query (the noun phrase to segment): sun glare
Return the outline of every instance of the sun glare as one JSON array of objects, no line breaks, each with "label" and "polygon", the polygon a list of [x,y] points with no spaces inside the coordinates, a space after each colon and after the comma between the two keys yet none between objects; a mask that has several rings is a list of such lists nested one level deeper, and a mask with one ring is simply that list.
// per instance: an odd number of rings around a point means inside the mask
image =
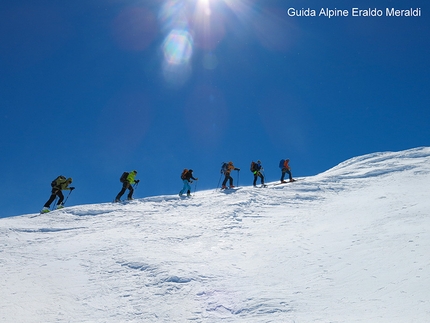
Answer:
[{"label": "sun glare", "polygon": [[[187,71],[184,76],[188,77],[192,66],[198,66],[190,63],[198,57],[202,60],[199,65],[209,70],[214,70],[218,67],[219,59],[215,52],[226,36],[228,26],[234,26],[236,22],[228,20],[237,18],[239,25],[254,28],[253,16],[257,10],[254,3],[249,0],[165,0],[158,15],[159,24],[164,35],[164,40],[161,47],[164,57],[163,64],[164,74],[165,78],[172,79],[168,74],[174,74],[175,79],[180,78],[183,71]],[[199,53],[203,55],[195,55]]]}]

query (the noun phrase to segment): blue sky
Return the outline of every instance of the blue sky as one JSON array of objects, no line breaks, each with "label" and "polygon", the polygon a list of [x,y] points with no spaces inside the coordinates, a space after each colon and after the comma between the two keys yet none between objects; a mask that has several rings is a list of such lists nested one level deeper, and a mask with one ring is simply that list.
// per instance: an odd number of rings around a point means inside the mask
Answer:
[{"label": "blue sky", "polygon": [[[0,8],[0,166],[2,170],[0,217],[38,212],[49,197],[51,180],[60,174],[73,178],[76,189],[69,198],[68,205],[111,202],[121,187],[119,178],[123,171],[137,169],[140,182],[135,198],[164,194],[176,194],[181,188],[180,174],[183,168],[192,168],[199,179],[196,190],[215,188],[220,180],[220,162],[232,160],[241,169],[239,185],[251,185],[250,161],[260,159],[263,163],[267,182],[280,178],[279,159],[289,157],[294,177],[315,175],[351,157],[377,151],[393,151],[429,145],[430,131],[430,62],[430,5],[423,1],[294,1],[203,0],[161,1],[94,0],[90,1],[14,1],[2,1]],[[351,10],[355,7],[361,8],[398,9],[421,8],[421,17],[292,17],[287,14],[288,8],[312,8],[319,14],[320,8]]]}]

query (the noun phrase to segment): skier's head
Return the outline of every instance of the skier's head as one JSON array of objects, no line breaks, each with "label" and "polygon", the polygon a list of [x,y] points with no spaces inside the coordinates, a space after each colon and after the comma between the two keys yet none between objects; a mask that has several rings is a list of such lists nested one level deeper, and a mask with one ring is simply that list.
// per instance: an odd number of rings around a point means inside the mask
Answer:
[{"label": "skier's head", "polygon": [[258,159],[257,164],[261,164],[261,161],[259,160]]},{"label": "skier's head", "polygon": [[189,169],[189,172],[192,173],[194,171],[191,169]]},{"label": "skier's head", "polygon": [[72,184],[72,178],[68,178],[66,181],[66,183],[70,184],[71,182]]},{"label": "skier's head", "polygon": [[228,164],[231,165],[234,163],[231,161],[229,161]]},{"label": "skier's head", "polygon": [[134,170],[131,172],[134,173],[136,175],[138,173],[136,172],[138,171]]}]

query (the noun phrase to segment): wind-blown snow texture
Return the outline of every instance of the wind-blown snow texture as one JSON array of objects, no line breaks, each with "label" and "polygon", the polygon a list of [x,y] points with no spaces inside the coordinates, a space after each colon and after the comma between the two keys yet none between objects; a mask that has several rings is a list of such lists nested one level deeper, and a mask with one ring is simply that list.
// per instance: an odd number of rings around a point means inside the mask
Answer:
[{"label": "wind-blown snow texture", "polygon": [[289,184],[260,189],[245,187],[231,194],[225,194],[216,190],[197,192],[192,199],[181,199],[177,196],[163,196],[140,199],[127,204],[105,204],[76,206],[35,217],[31,215],[0,219],[0,322],[277,322],[430,322],[430,148],[418,148],[401,152],[376,153],[348,160],[322,174]]}]

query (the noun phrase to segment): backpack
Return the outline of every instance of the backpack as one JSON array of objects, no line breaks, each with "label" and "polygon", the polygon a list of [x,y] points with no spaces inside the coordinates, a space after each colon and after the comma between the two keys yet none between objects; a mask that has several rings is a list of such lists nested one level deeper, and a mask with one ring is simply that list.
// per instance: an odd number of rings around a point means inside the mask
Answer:
[{"label": "backpack", "polygon": [[61,181],[65,181],[67,179],[62,175],[60,175],[51,182],[51,187],[54,187],[58,185],[59,183],[57,182]]},{"label": "backpack", "polygon": [[252,160],[250,167],[250,171],[252,172],[257,171],[257,164],[253,161]]},{"label": "backpack", "polygon": [[129,174],[129,172],[125,172],[121,175],[120,180],[121,183],[127,182],[126,181]]},{"label": "backpack", "polygon": [[188,172],[188,169],[184,169],[181,175],[181,179],[184,180],[186,179],[186,176]]},{"label": "backpack", "polygon": [[284,168],[284,165],[285,159],[281,159],[279,163],[279,168],[282,169]]},{"label": "backpack", "polygon": [[221,173],[225,174],[225,172],[226,172],[228,168],[228,164],[224,162],[223,161],[221,168]]}]

